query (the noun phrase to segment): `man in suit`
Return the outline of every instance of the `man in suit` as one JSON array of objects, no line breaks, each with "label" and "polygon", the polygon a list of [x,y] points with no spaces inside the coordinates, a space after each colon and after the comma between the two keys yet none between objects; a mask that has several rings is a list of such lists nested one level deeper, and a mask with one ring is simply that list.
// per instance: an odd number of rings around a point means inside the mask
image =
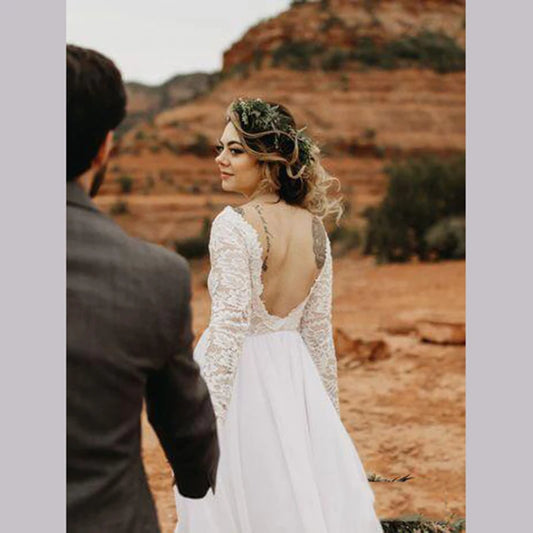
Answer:
[{"label": "man in suit", "polygon": [[98,210],[91,200],[102,180],[113,139],[113,131],[125,115],[126,96],[120,73],[111,61],[97,52],[69,45],[67,51],[67,525],[69,533],[150,533],[159,531],[158,521],[141,459],[141,432],[140,419],[144,397],[149,419],[157,434],[173,470],[179,492],[186,497],[202,498],[211,486],[214,491],[219,452],[215,419],[207,388],[192,357],[192,344],[189,271],[186,263],[180,256],[161,247],[143,242],[126,235],[112,220]]}]

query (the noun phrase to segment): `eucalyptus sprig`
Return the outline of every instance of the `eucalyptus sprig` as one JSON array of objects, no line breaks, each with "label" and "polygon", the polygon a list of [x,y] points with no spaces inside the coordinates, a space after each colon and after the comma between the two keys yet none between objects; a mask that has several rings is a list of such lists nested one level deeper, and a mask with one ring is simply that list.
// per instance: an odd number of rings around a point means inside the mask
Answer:
[{"label": "eucalyptus sprig", "polygon": [[233,111],[238,114],[243,128],[247,133],[275,132],[275,149],[280,150],[280,144],[281,136],[285,135],[292,139],[298,145],[299,159],[303,166],[311,162],[313,146],[313,142],[308,136],[303,133],[305,129],[296,130],[291,123],[290,118],[280,112],[278,105],[270,104],[259,98],[252,99],[240,98],[233,103]]}]

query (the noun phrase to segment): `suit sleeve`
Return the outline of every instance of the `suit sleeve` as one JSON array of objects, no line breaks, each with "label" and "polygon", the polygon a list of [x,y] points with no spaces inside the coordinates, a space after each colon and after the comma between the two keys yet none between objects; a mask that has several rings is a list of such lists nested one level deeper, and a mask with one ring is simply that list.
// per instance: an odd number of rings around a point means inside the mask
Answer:
[{"label": "suit sleeve", "polygon": [[[156,432],[174,473],[178,490],[183,496],[191,498],[202,498],[210,487],[215,488],[219,451],[215,417],[207,387],[192,356],[192,347],[193,335],[191,327],[191,312],[190,303],[191,293],[188,267],[184,267],[180,288],[183,292],[180,297],[181,305],[180,313],[176,318],[176,326],[179,331],[172,355],[163,367],[150,375],[147,382],[146,399],[148,418]],[[170,289],[170,295],[176,293]]]}]

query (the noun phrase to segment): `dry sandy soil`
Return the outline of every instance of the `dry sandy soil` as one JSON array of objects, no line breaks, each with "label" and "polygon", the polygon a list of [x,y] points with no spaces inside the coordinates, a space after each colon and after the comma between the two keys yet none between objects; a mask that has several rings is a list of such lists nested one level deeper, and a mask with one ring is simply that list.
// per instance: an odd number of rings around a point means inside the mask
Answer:
[{"label": "dry sandy soil", "polygon": [[[373,483],[378,515],[383,518],[419,513],[431,518],[447,519],[452,514],[465,516],[465,345],[444,345],[422,342],[415,334],[391,335],[383,327],[400,319],[405,322],[421,316],[437,315],[464,324],[465,287],[465,265],[463,261],[437,263],[375,266],[371,258],[361,258],[354,254],[334,260],[334,324],[353,336],[377,336],[389,345],[391,357],[379,361],[351,364],[343,360],[339,364],[339,382],[342,419],[358,450],[367,471],[385,476],[412,474],[415,478],[405,483]],[[171,473],[153,432],[144,418],[143,452],[150,482],[155,498],[163,533],[173,533],[176,521],[171,484]],[[209,264],[204,261],[192,264],[194,289],[195,333],[200,333],[208,323],[209,303],[205,282]]]}]

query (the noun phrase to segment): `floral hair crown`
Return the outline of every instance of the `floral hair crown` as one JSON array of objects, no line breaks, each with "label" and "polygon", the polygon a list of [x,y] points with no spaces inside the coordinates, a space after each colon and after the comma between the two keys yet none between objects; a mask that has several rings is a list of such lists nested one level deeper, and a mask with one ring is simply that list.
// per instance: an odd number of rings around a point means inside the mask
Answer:
[{"label": "floral hair crown", "polygon": [[270,104],[259,98],[253,99],[249,99],[239,98],[233,103],[232,110],[238,114],[243,127],[248,133],[258,133],[271,130],[275,133],[275,147],[279,150],[280,134],[285,134],[294,139],[298,144],[299,159],[304,166],[311,162],[313,143],[309,137],[303,133],[305,128],[298,130],[293,127],[289,118],[279,110],[279,106]]}]

